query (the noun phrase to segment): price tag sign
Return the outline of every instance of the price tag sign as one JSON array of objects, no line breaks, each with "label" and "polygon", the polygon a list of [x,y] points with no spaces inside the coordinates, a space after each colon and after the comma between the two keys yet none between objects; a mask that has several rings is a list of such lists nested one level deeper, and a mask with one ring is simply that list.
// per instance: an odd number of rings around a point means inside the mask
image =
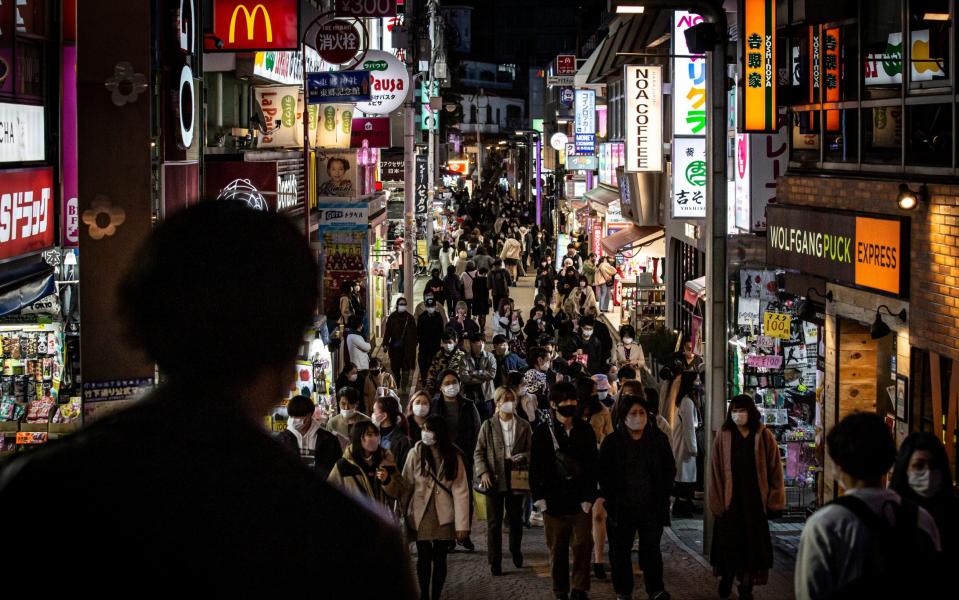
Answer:
[{"label": "price tag sign", "polygon": [[784,313],[764,312],[764,334],[767,336],[787,340],[791,339],[791,315]]},{"label": "price tag sign", "polygon": [[46,443],[48,439],[48,432],[17,432],[16,439],[16,445],[33,445]]}]

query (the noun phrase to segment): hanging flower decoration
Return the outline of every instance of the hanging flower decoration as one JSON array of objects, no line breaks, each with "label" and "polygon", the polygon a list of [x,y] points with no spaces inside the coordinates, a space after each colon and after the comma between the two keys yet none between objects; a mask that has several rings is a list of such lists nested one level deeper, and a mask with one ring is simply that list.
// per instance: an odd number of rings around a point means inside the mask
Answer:
[{"label": "hanging flower decoration", "polygon": [[111,101],[117,106],[135,102],[140,94],[144,92],[148,86],[146,77],[140,73],[136,73],[131,63],[123,61],[116,64],[113,76],[106,80],[105,86],[111,93]]},{"label": "hanging flower decoration", "polygon": [[119,207],[113,207],[109,198],[99,194],[92,203],[91,208],[84,211],[82,215],[82,222],[89,227],[89,235],[94,240],[98,240],[115,234],[116,228],[123,224],[126,218],[124,209]]}]

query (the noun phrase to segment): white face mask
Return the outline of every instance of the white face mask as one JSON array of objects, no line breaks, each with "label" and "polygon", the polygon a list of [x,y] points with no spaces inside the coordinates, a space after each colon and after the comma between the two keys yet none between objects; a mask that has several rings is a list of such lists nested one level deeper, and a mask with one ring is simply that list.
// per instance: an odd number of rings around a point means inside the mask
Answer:
[{"label": "white face mask", "polygon": [[519,332],[521,328],[519,323],[512,323],[510,327],[511,331],[514,332]]},{"label": "white face mask", "polygon": [[398,308],[398,311],[402,313],[407,311],[407,305],[400,305],[396,308]]},{"label": "white face mask", "polygon": [[455,344],[451,343],[449,343],[445,345],[445,350],[446,348],[447,352],[453,352],[454,348],[456,347]]},{"label": "white face mask", "polygon": [[591,329],[585,329],[582,331],[583,337],[588,338],[593,334],[593,330]]},{"label": "white face mask", "polygon": [[748,422],[748,413],[743,411],[738,411],[731,414],[732,421],[738,426],[745,426]]},{"label": "white face mask", "polygon": [[647,418],[638,416],[628,415],[625,420],[625,423],[628,428],[633,431],[639,431],[645,428],[647,423]]},{"label": "white face mask", "polygon": [[602,400],[606,399],[608,395],[608,391],[599,391],[598,390],[597,395],[600,400]]},{"label": "white face mask", "polygon": [[442,387],[442,393],[447,397],[454,397],[458,395],[460,391],[460,384],[450,384]]},{"label": "white face mask", "polygon": [[427,307],[427,312],[431,314],[435,313],[435,307]]},{"label": "white face mask", "polygon": [[433,432],[427,431],[423,431],[421,435],[421,439],[424,444],[428,446],[432,446],[436,444],[436,436]]},{"label": "white face mask", "polygon": [[623,343],[626,345],[629,345],[633,343],[633,338],[628,337],[624,337],[623,339]]},{"label": "white face mask", "polygon": [[355,415],[356,411],[353,409],[345,409],[341,410],[341,412],[342,416],[346,419],[350,419],[351,418]]},{"label": "white face mask", "polygon": [[514,411],[514,402],[505,402],[500,405],[499,411],[504,414],[511,415]]},{"label": "white face mask", "polygon": [[426,405],[418,404],[414,404],[412,408],[412,412],[415,416],[420,417],[426,417],[429,413],[430,407]]},{"label": "white face mask", "polygon": [[387,416],[385,413],[380,413],[372,415],[372,422],[378,427],[382,427],[383,422],[386,420]]},{"label": "white face mask", "polygon": [[919,470],[908,469],[907,473],[909,486],[920,496],[925,498],[929,498],[933,496],[938,492],[940,485],[940,475],[939,471],[933,471],[928,468]]},{"label": "white face mask", "polygon": [[311,417],[289,417],[288,423],[292,427],[299,429],[301,429],[305,427],[310,418]]},{"label": "white face mask", "polygon": [[351,382],[355,382],[359,376],[354,374],[355,375],[350,375],[348,376],[348,380]]}]

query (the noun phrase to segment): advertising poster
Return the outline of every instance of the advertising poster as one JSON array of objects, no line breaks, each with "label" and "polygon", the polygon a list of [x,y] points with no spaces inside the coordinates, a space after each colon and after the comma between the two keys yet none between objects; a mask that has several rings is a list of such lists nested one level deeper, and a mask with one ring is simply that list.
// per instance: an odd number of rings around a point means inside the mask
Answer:
[{"label": "advertising poster", "polygon": [[255,88],[255,97],[261,108],[266,119],[268,133],[261,136],[258,143],[259,148],[295,148],[302,147],[303,141],[302,117],[303,111],[303,103],[300,86],[271,86]]},{"label": "advertising poster", "polygon": [[315,106],[317,110],[316,137],[316,148],[334,148],[345,149],[350,147],[352,132],[352,122],[355,109],[352,104],[320,104]]},{"label": "advertising poster", "polygon": [[317,196],[322,197],[354,197],[358,195],[359,189],[358,171],[355,154],[347,152],[335,153],[322,152],[317,155],[318,165],[318,183]]}]

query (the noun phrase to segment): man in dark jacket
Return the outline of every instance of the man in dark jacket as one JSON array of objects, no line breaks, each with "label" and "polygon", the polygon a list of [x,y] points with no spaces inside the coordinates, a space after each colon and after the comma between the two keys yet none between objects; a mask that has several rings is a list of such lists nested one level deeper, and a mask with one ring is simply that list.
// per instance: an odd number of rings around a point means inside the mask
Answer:
[{"label": "man in dark jacket", "polygon": [[401,296],[397,301],[397,310],[387,318],[383,340],[383,345],[387,350],[390,362],[390,366],[396,378],[400,394],[406,394],[410,388],[412,372],[416,364],[416,354],[418,330],[416,321],[410,312],[405,297]]},{"label": "man in dark jacket", "polygon": [[619,597],[632,597],[634,577],[630,559],[634,538],[639,535],[639,563],[643,569],[646,592],[652,600],[664,600],[669,597],[663,582],[663,562],[660,546],[663,529],[670,524],[669,502],[676,469],[669,438],[657,427],[655,418],[645,399],[639,396],[626,395],[616,404],[618,429],[605,438],[600,451],[599,472],[600,493],[607,513],[607,522],[614,589]]},{"label": "man in dark jacket", "polygon": [[602,347],[600,340],[595,335],[595,322],[593,318],[589,317],[583,317],[579,323],[579,333],[574,337],[576,349],[575,356],[583,355],[587,355],[587,362],[586,366],[590,375],[600,374],[604,365]]},{"label": "man in dark jacket", "polygon": [[509,297],[509,288],[512,282],[511,274],[504,268],[502,259],[496,258],[493,268],[490,272],[488,277],[490,290],[491,290],[493,302],[492,306],[494,313],[498,311],[502,300]]},{"label": "man in dark jacket", "polygon": [[440,349],[445,324],[442,316],[437,308],[437,301],[431,297],[427,297],[424,302],[425,310],[418,316],[416,325],[418,345],[418,366],[421,381],[425,379],[433,359]]},{"label": "man in dark jacket", "polygon": [[333,467],[342,456],[343,452],[336,435],[323,428],[313,417],[315,405],[311,399],[305,396],[294,396],[287,404],[288,421],[287,429],[276,435],[276,439],[295,456],[299,457],[308,468],[315,470],[321,479],[326,480]]},{"label": "man in dark jacket", "polygon": [[591,508],[597,496],[597,440],[592,428],[578,417],[578,401],[575,387],[564,381],[553,386],[550,396],[551,419],[537,427],[532,439],[530,466],[530,486],[534,506],[543,513],[552,572],[553,590],[557,598],[566,598],[570,591],[569,552],[572,547],[573,559],[571,600],[585,598],[590,586],[590,570],[593,546]]},{"label": "man in dark jacket", "polygon": [[602,366],[608,364],[614,346],[613,339],[608,326],[599,316],[598,309],[596,306],[591,306],[586,309],[586,316],[593,318],[594,336],[599,342],[601,349],[600,361]]},{"label": "man in dark jacket", "polygon": [[[211,589],[235,595],[302,579],[303,572],[317,573],[329,598],[355,596],[356,582],[368,576],[369,564],[377,564],[379,576],[365,583],[364,593],[380,597],[417,598],[403,541],[394,527],[322,481],[264,431],[262,420],[291,385],[297,351],[316,308],[318,272],[305,237],[284,215],[252,210],[238,202],[207,200],[167,217],[150,235],[140,252],[128,258],[117,251],[118,260],[130,268],[120,283],[117,313],[123,318],[129,337],[141,345],[149,362],[134,358],[112,366],[116,374],[152,372],[154,360],[166,377],[156,391],[125,410],[104,417],[74,435],[11,461],[0,474],[0,507],[30,506],[37,518],[8,518],[5,532],[31,555],[42,555],[52,539],[63,556],[50,583],[55,588],[126,594],[149,583],[151,595],[186,588]],[[63,508],[70,507],[69,535],[63,535]],[[345,554],[342,540],[364,540]],[[294,514],[296,527],[277,526],[277,519],[290,519]],[[90,578],[109,564],[110,578]],[[45,569],[29,565],[26,572],[36,575]]]}]

